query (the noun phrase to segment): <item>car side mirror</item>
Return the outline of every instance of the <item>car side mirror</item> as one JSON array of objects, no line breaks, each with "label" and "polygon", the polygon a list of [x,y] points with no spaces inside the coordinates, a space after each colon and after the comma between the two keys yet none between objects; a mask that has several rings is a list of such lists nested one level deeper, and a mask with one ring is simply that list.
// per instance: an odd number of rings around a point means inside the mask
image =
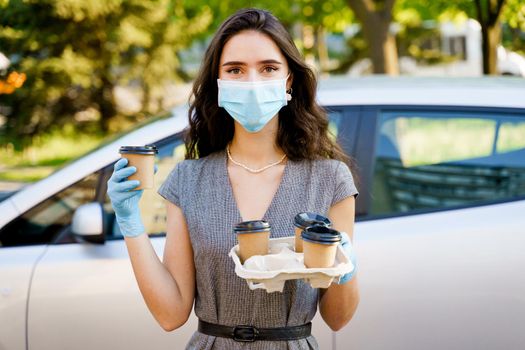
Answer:
[{"label": "car side mirror", "polygon": [[77,208],[72,219],[71,231],[75,237],[80,238],[80,239],[91,243],[104,244],[106,228],[104,211],[101,203],[95,202],[84,204]]}]

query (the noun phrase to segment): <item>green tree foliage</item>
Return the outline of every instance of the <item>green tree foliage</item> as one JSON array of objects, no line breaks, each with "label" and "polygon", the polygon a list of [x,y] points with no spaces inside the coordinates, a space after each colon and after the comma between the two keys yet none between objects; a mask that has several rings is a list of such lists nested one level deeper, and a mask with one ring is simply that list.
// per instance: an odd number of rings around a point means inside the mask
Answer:
[{"label": "green tree foliage", "polygon": [[[12,140],[28,141],[33,136],[73,122],[92,132],[108,132],[121,125],[122,116],[117,108],[114,94],[116,86],[133,86],[142,91],[142,115],[148,112],[157,112],[158,99],[162,97],[162,89],[168,83],[192,78],[181,64],[181,52],[196,42],[205,43],[221,22],[238,9],[248,7],[267,8],[279,18],[293,35],[297,45],[311,62],[319,63],[322,71],[331,71],[325,39],[326,32],[339,33],[358,20],[364,29],[349,41],[348,60],[342,57],[339,71],[344,71],[367,50],[378,72],[397,73],[397,53],[409,51],[404,41],[421,36],[416,30],[425,20],[435,20],[446,14],[464,14],[477,19],[476,3],[495,3],[499,0],[339,0],[326,1],[310,0],[275,1],[271,0],[197,0],[193,1],[153,0],[0,0],[0,50],[10,58],[13,64],[11,69],[27,74],[27,79],[23,86],[10,95],[0,95],[0,114],[7,115],[7,123],[0,130]],[[525,3],[521,0],[506,0],[499,19],[512,30],[507,39],[509,45],[523,45],[523,35],[520,29],[525,29]],[[395,41],[389,28],[392,20],[401,25]],[[124,119],[133,121],[136,115]]]},{"label": "green tree foliage", "polygon": [[0,4],[0,50],[10,58],[14,69],[27,74],[27,80],[23,87],[11,95],[1,95],[1,104],[7,107],[7,121],[4,127],[5,139],[16,140],[17,149],[27,143],[35,135],[49,131],[66,123],[82,120],[82,116],[90,115],[97,122],[83,123],[91,127],[90,131],[109,132],[111,122],[118,116],[113,89],[117,86],[133,85],[141,87],[144,93],[143,110],[147,112],[150,95],[168,83],[180,79],[178,50],[189,45],[195,37],[207,31],[212,21],[212,14],[209,9],[172,0],[3,0]]},{"label": "green tree foliage", "polygon": [[328,50],[326,46],[326,33],[341,33],[351,24],[355,22],[353,14],[346,4],[346,0],[334,0],[328,1],[306,0],[278,1],[270,0],[208,0],[205,5],[214,13],[214,20],[209,35],[228,17],[238,10],[244,8],[258,8],[268,10],[279,19],[292,35],[297,46],[312,64],[320,65],[322,71],[330,70],[328,66]]},{"label": "green tree foliage", "polygon": [[522,0],[507,0],[507,4],[503,10],[501,20],[504,26],[503,35],[503,45],[513,50],[525,55],[525,2]]},{"label": "green tree foliage", "polygon": [[[398,25],[398,30],[396,37],[398,44],[398,53],[402,56],[410,56],[416,59],[419,63],[426,64],[437,64],[454,60],[454,57],[447,56],[442,50],[439,27],[439,22],[450,17],[459,18],[459,11],[452,7],[450,2],[441,0],[397,0],[396,5],[393,11],[394,20]],[[451,7],[454,12],[450,15]]]}]

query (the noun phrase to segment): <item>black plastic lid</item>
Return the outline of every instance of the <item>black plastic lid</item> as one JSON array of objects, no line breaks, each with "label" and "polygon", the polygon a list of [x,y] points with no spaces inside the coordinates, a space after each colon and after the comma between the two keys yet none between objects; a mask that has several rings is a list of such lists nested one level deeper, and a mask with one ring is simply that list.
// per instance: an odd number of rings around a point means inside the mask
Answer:
[{"label": "black plastic lid", "polygon": [[302,231],[301,235],[302,239],[308,241],[316,243],[327,244],[332,244],[337,243],[341,241],[341,235],[339,231],[330,228],[323,225],[313,226],[309,227]]},{"label": "black plastic lid", "polygon": [[270,224],[266,221],[262,220],[256,220],[252,221],[247,221],[239,223],[234,226],[234,233],[240,234],[249,233],[269,232],[271,228]]},{"label": "black plastic lid", "polygon": [[332,223],[329,219],[321,215],[315,213],[309,212],[304,212],[296,215],[294,219],[294,225],[299,228],[304,229],[311,226],[318,225],[323,225],[331,228]]},{"label": "black plastic lid", "polygon": [[156,146],[154,145],[146,145],[144,146],[121,146],[119,150],[119,153],[124,154],[137,154],[150,155],[157,154],[158,150]]}]

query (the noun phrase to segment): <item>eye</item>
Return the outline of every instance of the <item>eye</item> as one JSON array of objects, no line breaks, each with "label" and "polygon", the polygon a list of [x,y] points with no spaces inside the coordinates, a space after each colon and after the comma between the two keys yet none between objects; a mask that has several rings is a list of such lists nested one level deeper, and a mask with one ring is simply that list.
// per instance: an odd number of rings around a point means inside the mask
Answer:
[{"label": "eye", "polygon": [[265,68],[263,69],[265,73],[272,73],[278,70],[278,68],[271,66],[265,66],[267,67],[263,67]]},{"label": "eye", "polygon": [[241,72],[242,71],[238,68],[234,68],[227,70],[227,73],[232,74],[240,74]]}]

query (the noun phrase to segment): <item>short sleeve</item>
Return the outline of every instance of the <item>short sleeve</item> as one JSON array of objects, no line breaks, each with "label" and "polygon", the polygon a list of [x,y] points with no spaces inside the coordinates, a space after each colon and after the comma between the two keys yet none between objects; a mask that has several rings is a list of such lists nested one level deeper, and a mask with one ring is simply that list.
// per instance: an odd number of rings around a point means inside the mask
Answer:
[{"label": "short sleeve", "polygon": [[344,162],[339,161],[335,171],[335,187],[334,194],[332,200],[331,206],[350,196],[358,197],[359,193],[355,185],[353,176],[348,167]]},{"label": "short sleeve", "polygon": [[180,183],[179,178],[179,173],[180,163],[178,163],[169,174],[158,190],[158,193],[164,198],[174,204],[180,207],[180,198],[179,194],[181,190],[179,184]]}]

